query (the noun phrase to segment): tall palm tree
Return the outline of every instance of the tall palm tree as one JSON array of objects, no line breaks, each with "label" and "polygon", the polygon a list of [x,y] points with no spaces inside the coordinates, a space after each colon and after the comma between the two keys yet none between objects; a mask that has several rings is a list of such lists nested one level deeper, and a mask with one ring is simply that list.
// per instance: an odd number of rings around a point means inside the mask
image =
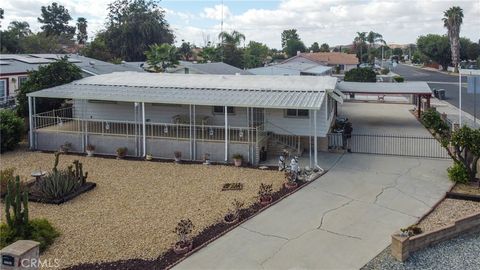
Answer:
[{"label": "tall palm tree", "polygon": [[[378,42],[383,44],[385,45],[386,43],[381,34],[371,31],[370,31],[366,37],[367,42],[368,40],[369,46],[369,56],[371,56],[370,50],[371,52],[372,47],[374,48],[376,43]],[[372,60],[373,62],[373,59]]]},{"label": "tall palm tree", "polygon": [[77,20],[77,31],[78,29],[77,38],[77,42],[80,44],[85,44],[88,38],[87,29],[87,20],[83,17],[79,17]]},{"label": "tall palm tree", "polygon": [[458,72],[458,68],[460,51],[460,37],[459,39],[460,28],[463,21],[463,10],[458,6],[453,6],[444,12],[443,23],[444,21],[444,27],[446,27],[448,31],[448,37],[450,41],[452,58],[452,63],[454,66],[456,72]]},{"label": "tall palm tree", "polygon": [[357,36],[354,39],[354,45],[356,46],[360,46],[360,56],[359,58],[361,64],[363,61],[363,46],[364,46],[367,39],[366,35],[368,34],[365,32],[357,32]]},{"label": "tall palm tree", "polygon": [[235,30],[230,33],[229,33],[225,31],[221,32],[218,37],[221,39],[221,43],[222,45],[226,45],[235,46],[235,47],[240,46],[241,42],[244,41],[245,41],[245,35]]},{"label": "tall palm tree", "polygon": [[149,46],[149,50],[145,52],[147,59],[147,64],[156,72],[166,72],[168,67],[173,67],[178,64],[178,53],[176,47],[166,43],[162,44],[154,44]]}]

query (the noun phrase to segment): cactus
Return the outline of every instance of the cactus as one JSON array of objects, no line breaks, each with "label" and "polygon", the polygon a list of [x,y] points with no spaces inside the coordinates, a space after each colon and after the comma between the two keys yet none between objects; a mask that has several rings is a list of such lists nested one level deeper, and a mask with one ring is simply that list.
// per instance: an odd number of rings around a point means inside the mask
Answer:
[{"label": "cactus", "polygon": [[52,170],[55,174],[57,172],[57,168],[59,161],[59,157],[61,153],[60,152],[56,152],[54,153],[55,157],[54,166]]},{"label": "cactus", "polygon": [[75,170],[74,174],[75,178],[79,180],[80,184],[83,185],[86,183],[86,180],[88,176],[88,172],[86,172],[84,176],[83,171],[83,164],[77,160],[76,159],[73,163],[75,166]]},{"label": "cactus", "polygon": [[9,181],[7,191],[5,198],[5,212],[7,224],[13,231],[16,236],[23,236],[27,229],[29,222],[28,213],[28,191],[22,191],[19,176],[16,176],[15,183],[13,181]]}]

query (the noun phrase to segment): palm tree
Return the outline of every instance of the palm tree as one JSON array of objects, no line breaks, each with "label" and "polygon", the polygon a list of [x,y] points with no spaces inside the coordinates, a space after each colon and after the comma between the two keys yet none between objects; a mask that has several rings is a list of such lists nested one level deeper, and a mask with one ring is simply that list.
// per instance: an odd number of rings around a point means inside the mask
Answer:
[{"label": "palm tree", "polygon": [[458,72],[459,57],[460,51],[460,42],[459,38],[460,28],[463,21],[463,10],[458,6],[454,6],[444,12],[444,17],[443,19],[444,25],[448,30],[448,37],[450,41],[452,58],[452,63],[454,66],[456,72]]},{"label": "palm tree", "polygon": [[166,72],[168,67],[173,67],[178,64],[178,53],[176,47],[169,44],[165,43],[163,44],[155,44],[149,46],[149,50],[145,52],[147,59],[147,63],[150,67],[154,69],[155,72]]},{"label": "palm tree", "polygon": [[363,47],[367,39],[366,38],[367,33],[365,32],[357,32],[357,36],[354,39],[354,45],[356,46],[360,46],[360,56],[359,58],[361,64],[363,61]]},{"label": "palm tree", "polygon": [[240,45],[242,41],[245,41],[245,35],[235,30],[233,32],[229,33],[225,31],[221,32],[218,37],[221,39],[221,44],[224,45],[228,45],[236,47]]},{"label": "palm tree", "polygon": [[[371,31],[370,31],[366,37],[367,42],[368,40],[369,46],[369,53],[371,49],[373,47],[374,47],[377,42],[381,43],[385,45],[386,43],[381,34]],[[369,55],[371,55],[370,52]]]},{"label": "palm tree", "polygon": [[77,20],[77,29],[78,31],[77,36],[77,40],[78,44],[85,44],[88,38],[87,29],[87,20],[83,17],[79,17]]}]

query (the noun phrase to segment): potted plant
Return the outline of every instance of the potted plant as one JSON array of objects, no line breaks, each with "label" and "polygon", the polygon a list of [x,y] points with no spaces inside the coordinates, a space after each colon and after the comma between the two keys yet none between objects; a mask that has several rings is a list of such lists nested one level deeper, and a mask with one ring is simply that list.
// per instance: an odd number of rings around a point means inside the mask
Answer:
[{"label": "potted plant", "polygon": [[182,219],[177,225],[174,231],[177,235],[178,236],[178,240],[174,245],[173,249],[175,253],[179,255],[184,254],[188,252],[192,249],[193,245],[193,241],[191,240],[189,236],[192,233],[194,226],[190,219]]},{"label": "potted plant", "polygon": [[91,144],[87,144],[86,149],[87,155],[88,157],[92,157],[94,154],[95,150],[95,146]]},{"label": "potted plant", "polygon": [[242,165],[243,157],[242,155],[237,153],[238,154],[234,154],[233,156],[234,164],[236,167],[240,167]]},{"label": "potted plant", "polygon": [[127,148],[125,147],[120,147],[116,149],[117,159],[121,159],[125,157],[127,153]]},{"label": "potted plant", "polygon": [[285,188],[290,189],[295,189],[298,185],[295,178],[295,173],[291,172],[293,171],[288,171],[286,172],[285,173],[285,178],[286,182],[284,184]]},{"label": "potted plant", "polygon": [[227,214],[224,217],[224,222],[227,224],[232,224],[238,222],[240,215],[240,211],[241,209],[244,205],[244,203],[235,199],[232,203],[232,208],[228,210]]},{"label": "potted plant", "polygon": [[259,197],[259,201],[262,206],[265,206],[271,203],[273,199],[272,195],[273,191],[271,183],[270,185],[269,185],[262,183],[261,184],[258,193]]},{"label": "potted plant", "polygon": [[210,155],[209,153],[205,153],[203,157],[204,159],[204,163],[202,164],[208,165],[212,164],[210,162]]},{"label": "potted plant", "polygon": [[175,163],[180,163],[181,161],[181,157],[182,153],[179,151],[175,151],[174,153],[174,157]]},{"label": "potted plant", "polygon": [[65,142],[64,144],[60,146],[61,153],[62,152],[66,154],[72,149],[72,144],[69,142]]},{"label": "potted plant", "polygon": [[148,153],[146,156],[146,160],[149,161],[151,161],[153,158],[152,154]]},{"label": "potted plant", "polygon": [[417,235],[422,233],[423,232],[421,228],[416,225],[415,225],[408,226],[410,227],[400,229],[401,233],[400,235],[403,237],[408,237]]}]

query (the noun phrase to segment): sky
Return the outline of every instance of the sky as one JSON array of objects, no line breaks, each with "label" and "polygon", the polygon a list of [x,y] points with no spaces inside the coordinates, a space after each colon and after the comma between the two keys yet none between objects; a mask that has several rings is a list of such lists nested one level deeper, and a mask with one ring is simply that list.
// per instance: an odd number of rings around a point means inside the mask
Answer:
[{"label": "sky", "polygon": [[[430,33],[445,34],[446,30],[441,19],[445,10],[454,5],[459,5],[464,11],[464,22],[461,29],[461,35],[477,42],[480,38],[480,0],[415,0],[275,0],[224,0],[222,5],[222,0],[163,0],[158,3],[165,11],[166,18],[174,32],[177,45],[184,40],[203,47],[208,41],[218,42],[218,34],[222,28],[221,25],[223,9],[223,30],[229,31],[236,30],[246,35],[246,44],[251,40],[264,43],[273,48],[281,48],[281,32],[285,29],[296,28],[301,38],[308,47],[314,42],[327,43],[331,46],[351,43],[357,32],[374,31],[382,34],[387,43],[400,44],[415,43],[418,36]],[[57,2],[67,8],[74,20],[79,17],[87,17],[89,37],[93,37],[103,27],[107,13],[107,5],[114,0],[58,0]],[[50,4],[53,0],[2,0],[1,7],[5,10],[4,19],[1,23],[4,30],[11,21],[18,20],[27,21],[35,32],[41,29],[37,20],[41,7]]]}]

